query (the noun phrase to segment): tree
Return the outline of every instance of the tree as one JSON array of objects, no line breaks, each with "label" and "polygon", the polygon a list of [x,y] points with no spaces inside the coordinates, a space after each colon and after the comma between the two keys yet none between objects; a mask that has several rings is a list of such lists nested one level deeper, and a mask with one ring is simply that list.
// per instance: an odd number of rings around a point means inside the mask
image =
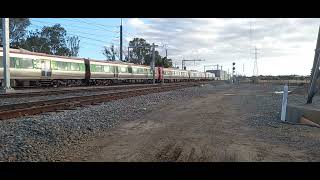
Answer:
[{"label": "tree", "polygon": [[41,31],[38,30],[30,32],[26,39],[23,41],[21,47],[25,49],[30,51],[50,54],[54,55],[67,56],[76,56],[78,55],[79,47],[80,40],[75,36],[71,37],[67,37],[66,34],[66,30],[59,24],[57,24],[51,27],[45,26],[44,26]]},{"label": "tree", "polygon": [[151,45],[148,43],[142,38],[134,38],[133,40],[129,42],[129,46],[134,47],[129,49],[129,62],[136,64],[145,64],[145,62],[150,62],[151,56]]},{"label": "tree", "polygon": [[[9,18],[9,33],[10,43],[10,47],[17,48],[21,45],[21,43],[24,39],[27,33],[27,28],[30,24],[30,22],[29,18]],[[0,30],[1,28],[0,37],[0,43],[2,46],[2,17],[0,20]]]},{"label": "tree", "polygon": [[113,44],[112,44],[110,48],[109,48],[105,46],[102,53],[103,53],[103,54],[106,58],[108,60],[115,61],[117,56],[118,59],[119,57],[119,51],[116,50]]},{"label": "tree", "polygon": [[70,56],[74,56],[74,57],[78,56],[78,54],[80,46],[79,47],[80,42],[79,38],[76,36],[71,36],[73,37],[68,37],[67,39],[68,47],[70,51]]},{"label": "tree", "polygon": [[40,32],[37,30],[35,31],[33,31],[29,32],[29,34],[26,39],[21,42],[21,47],[27,50],[34,52],[39,52],[44,53],[51,54],[50,52],[50,48],[48,45],[49,42],[48,42],[46,38],[40,36]]},{"label": "tree", "polygon": [[[139,64],[150,65],[152,61],[152,45],[151,45],[148,43],[142,38],[134,38],[133,40],[129,42],[129,46],[133,46],[135,48],[130,49],[130,57],[129,61],[127,56],[125,57],[125,61],[128,61],[135,64]],[[172,67],[172,60],[165,57],[161,57],[161,56],[157,50],[155,50],[155,66],[162,66],[164,63],[164,66],[165,68]]]},{"label": "tree", "polygon": [[57,55],[70,55],[70,52],[68,48],[64,48],[66,47],[66,40],[65,38],[66,34],[66,30],[59,24],[57,24],[51,27],[46,26],[42,28],[42,30],[40,33],[40,37],[46,39],[48,43],[47,44],[50,48],[50,54]]},{"label": "tree", "polygon": [[164,68],[167,68],[172,67],[172,59],[168,59],[165,57],[160,58],[162,59],[156,60],[156,64],[154,65],[158,66],[162,66],[163,64]]}]

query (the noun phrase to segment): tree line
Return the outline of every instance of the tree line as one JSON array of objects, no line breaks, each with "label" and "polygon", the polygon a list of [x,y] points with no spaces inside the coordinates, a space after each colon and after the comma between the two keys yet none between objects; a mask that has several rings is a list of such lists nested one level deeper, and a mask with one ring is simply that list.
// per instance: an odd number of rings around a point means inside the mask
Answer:
[{"label": "tree line", "polygon": [[[10,47],[15,48],[21,48],[29,51],[63,56],[70,56],[77,57],[79,54],[80,44],[80,40],[78,36],[68,36],[66,29],[59,24],[56,24],[52,26],[44,26],[40,29],[29,31],[26,29],[31,25],[30,18],[10,18],[9,21],[10,43]],[[129,42],[128,46],[144,46],[142,47],[130,48],[129,53],[125,50],[124,57],[122,61],[137,64],[149,65],[152,61],[152,50],[151,46],[147,41],[142,38],[135,38]],[[103,47],[102,53],[106,58],[106,60],[113,61],[119,59],[120,52],[113,44],[109,47]],[[158,51],[155,51],[155,65],[157,66],[172,67],[172,60],[161,56]],[[2,46],[2,33],[0,33],[0,43]],[[2,28],[2,19],[0,19],[0,28]]]},{"label": "tree line", "polygon": [[[15,48],[21,48],[29,51],[50,54],[54,55],[67,56],[78,56],[79,51],[80,39],[76,36],[68,36],[66,31],[60,24],[56,24],[52,26],[45,26],[40,29],[41,30],[37,29],[33,31],[27,31],[27,28],[31,25],[29,18],[9,18],[9,29],[10,47]],[[0,41],[2,41],[2,32],[0,36]],[[0,21],[1,28],[2,26],[2,18]]]},{"label": "tree line", "polygon": [[[148,43],[145,39],[141,38],[135,38],[129,42],[129,46],[134,48],[130,48],[128,53],[128,50],[124,50],[123,53],[124,57],[122,61],[137,64],[146,65],[150,65],[152,61],[152,45]],[[113,45],[109,46],[111,47],[104,47],[103,52],[103,53],[108,60],[114,61],[120,57],[120,51]],[[167,57],[162,57],[159,53],[159,51],[155,50],[155,66],[162,66],[162,64],[165,68],[172,67],[172,59],[168,59]]]}]

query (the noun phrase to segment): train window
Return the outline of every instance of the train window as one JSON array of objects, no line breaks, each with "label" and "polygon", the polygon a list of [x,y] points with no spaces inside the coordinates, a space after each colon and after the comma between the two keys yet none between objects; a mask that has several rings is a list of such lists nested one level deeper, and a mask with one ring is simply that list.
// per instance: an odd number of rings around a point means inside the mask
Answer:
[{"label": "train window", "polygon": [[133,67],[132,70],[132,71],[135,75],[136,73],[137,75],[138,69]]},{"label": "train window", "polygon": [[103,66],[99,65],[95,65],[95,71],[98,72],[103,72]]},{"label": "train window", "polygon": [[58,71],[59,70],[67,71],[68,69],[68,63],[66,62],[57,62]]},{"label": "train window", "polygon": [[127,71],[127,67],[121,67],[120,70],[122,73],[126,73]]},{"label": "train window", "polygon": [[[51,64],[51,69],[56,70],[58,70],[57,61],[52,61]],[[34,66],[36,66],[40,68],[41,66],[41,64],[37,65],[35,65],[37,63],[39,63],[35,61],[39,61],[40,64],[40,61],[38,60],[34,60],[34,64]]]},{"label": "train window", "polygon": [[143,74],[144,73],[142,68],[138,68],[138,72],[136,73],[140,74]]},{"label": "train window", "polygon": [[108,72],[114,73],[115,71],[115,66],[110,66],[110,71]]},{"label": "train window", "polygon": [[78,63],[70,63],[70,70],[73,71],[80,71],[80,68]]},{"label": "train window", "polygon": [[[33,59],[32,61],[33,65],[33,68],[36,69],[41,69],[41,61],[37,59]],[[53,60],[52,63],[54,62]]]},{"label": "train window", "polygon": [[[12,57],[10,57],[10,67],[13,67],[14,69],[15,65],[16,58]],[[3,68],[3,56],[0,56],[0,67]]]},{"label": "train window", "polygon": [[13,68],[15,67],[15,62],[17,58],[13,57],[10,57],[10,67],[14,67]]},{"label": "train window", "polygon": [[85,64],[81,63],[83,64],[79,64],[80,68],[80,71],[85,71]]},{"label": "train window", "polygon": [[132,67],[131,67],[126,68],[128,69],[128,73],[132,73]]},{"label": "train window", "polygon": [[108,72],[106,73],[110,72],[110,66],[103,66],[104,70],[104,72]]},{"label": "train window", "polygon": [[25,69],[33,69],[33,64],[32,59],[28,59],[22,58],[23,59],[18,58],[20,59],[16,59],[16,63],[17,67],[19,67]]},{"label": "train window", "polygon": [[91,72],[95,72],[95,65],[90,64],[90,68]]}]

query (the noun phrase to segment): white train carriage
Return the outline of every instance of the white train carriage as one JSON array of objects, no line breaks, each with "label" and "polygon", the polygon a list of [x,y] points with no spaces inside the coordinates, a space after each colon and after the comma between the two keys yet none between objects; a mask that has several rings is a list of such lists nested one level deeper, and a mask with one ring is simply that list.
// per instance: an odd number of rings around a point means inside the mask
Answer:
[{"label": "white train carriage", "polygon": [[215,80],[215,74],[210,72],[206,72],[205,75],[207,80]]},{"label": "white train carriage", "polygon": [[189,76],[188,71],[184,70],[179,70],[180,76],[179,74],[179,79],[183,80],[184,81],[188,80],[189,78]]},{"label": "white train carriage", "polygon": [[204,72],[199,72],[200,81],[201,80],[205,80],[206,78],[206,76]]},{"label": "white train carriage", "polygon": [[[10,71],[12,86],[27,86],[34,85],[38,86],[43,84],[50,85],[74,85],[97,84],[110,84],[119,82],[128,82],[132,83],[141,82],[152,82],[153,77],[153,73],[150,66],[140,65],[129,63],[105,61],[101,61],[72,57],[67,57],[52,55],[41,53],[36,53],[24,50],[16,49],[10,49]],[[173,82],[194,80],[193,81],[206,79],[215,77],[213,73],[206,73],[195,71],[189,71],[172,68],[163,68],[163,75],[162,72],[162,68],[156,66],[155,73],[156,82],[160,82],[163,77],[166,82]],[[0,46],[0,82],[3,78],[2,49]],[[162,74],[160,78],[160,73]]]},{"label": "white train carriage", "polygon": [[164,67],[163,72],[164,70],[163,77],[166,83],[167,82],[171,82],[184,81],[189,79],[188,71],[182,70],[171,68],[165,68]]},{"label": "white train carriage", "polygon": [[[95,83],[101,84],[102,83],[112,83],[120,81],[125,82],[133,82],[131,83],[140,82],[146,82],[152,80],[153,76],[152,71],[150,67],[141,65],[137,65],[130,63],[126,63],[110,62],[102,61],[90,60],[90,81],[96,81]],[[158,73],[156,70],[156,77]],[[106,82],[101,82],[101,81],[105,81]]]},{"label": "white train carriage", "polygon": [[[77,81],[77,83],[81,83],[85,76],[85,71],[83,59],[77,58],[72,58],[64,57],[49,55],[41,53],[35,53],[23,50],[14,49],[10,49],[10,74],[11,82],[12,86],[23,86],[38,85],[44,82],[50,81],[50,84],[59,82],[62,80],[68,80]],[[2,54],[3,56],[2,48],[0,48],[0,79],[3,80],[3,67]]]},{"label": "white train carriage", "polygon": [[190,70],[189,73],[189,79],[194,81],[195,80],[201,80],[202,75],[201,74],[200,72],[192,70]]}]

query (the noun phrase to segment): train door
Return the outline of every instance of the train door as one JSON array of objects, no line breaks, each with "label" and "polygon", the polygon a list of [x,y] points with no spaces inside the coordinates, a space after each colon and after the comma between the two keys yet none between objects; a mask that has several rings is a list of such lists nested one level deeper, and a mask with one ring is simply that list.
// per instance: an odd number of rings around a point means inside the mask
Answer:
[{"label": "train door", "polygon": [[117,78],[119,77],[119,71],[118,66],[115,66],[114,73],[114,77]]},{"label": "train door", "polygon": [[51,64],[50,60],[41,60],[41,76],[45,78],[50,78],[52,73],[51,68],[50,64],[51,66]]},{"label": "train door", "polygon": [[163,67],[158,67],[158,80],[161,81],[164,79],[163,73],[164,71]]}]

